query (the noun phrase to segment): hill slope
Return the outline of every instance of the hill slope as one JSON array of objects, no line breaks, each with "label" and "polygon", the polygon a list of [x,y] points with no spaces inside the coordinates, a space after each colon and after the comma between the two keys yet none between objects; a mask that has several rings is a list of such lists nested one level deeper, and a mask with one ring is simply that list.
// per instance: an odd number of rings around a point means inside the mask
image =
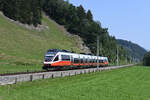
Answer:
[{"label": "hill slope", "polygon": [[52,20],[48,18],[45,16],[43,16],[42,23],[44,26],[48,27],[43,30],[39,31],[34,29],[28,29],[13,22],[12,22],[5,17],[1,14],[0,15],[0,67],[7,65],[13,66],[24,65],[32,65],[39,64],[41,68],[41,66],[43,59],[43,57],[47,49],[54,48],[71,50],[71,48],[75,51],[80,52],[82,52],[81,51],[77,45],[78,44],[76,39],[65,34],[64,33],[64,29],[57,24]]},{"label": "hill slope", "polygon": [[117,43],[122,46],[128,51],[130,56],[140,60],[142,60],[142,59],[144,55],[147,51],[143,48],[137,44],[133,43],[132,42],[120,39],[117,39]]}]

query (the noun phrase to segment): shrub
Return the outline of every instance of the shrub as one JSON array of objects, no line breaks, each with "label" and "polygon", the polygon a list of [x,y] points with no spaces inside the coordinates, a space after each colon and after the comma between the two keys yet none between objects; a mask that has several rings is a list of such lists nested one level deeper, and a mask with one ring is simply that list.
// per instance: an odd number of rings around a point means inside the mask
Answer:
[{"label": "shrub", "polygon": [[150,52],[149,52],[145,54],[143,60],[143,64],[146,66],[150,66]]}]

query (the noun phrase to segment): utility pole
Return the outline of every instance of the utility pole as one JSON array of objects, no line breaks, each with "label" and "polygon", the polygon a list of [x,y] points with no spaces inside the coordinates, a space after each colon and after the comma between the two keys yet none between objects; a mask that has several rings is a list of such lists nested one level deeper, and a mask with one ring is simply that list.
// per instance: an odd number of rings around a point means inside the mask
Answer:
[{"label": "utility pole", "polygon": [[118,45],[117,47],[117,57],[116,62],[117,60],[117,66],[119,66],[119,54]]},{"label": "utility pole", "polygon": [[128,64],[128,55],[126,55],[126,64]]},{"label": "utility pole", "polygon": [[99,55],[102,56],[103,56],[102,49],[102,42],[100,45],[100,51]]},{"label": "utility pole", "polygon": [[130,65],[132,62],[132,57],[130,55]]},{"label": "utility pole", "polygon": [[97,68],[99,68],[99,62],[98,58],[99,54],[99,36],[97,36]]}]

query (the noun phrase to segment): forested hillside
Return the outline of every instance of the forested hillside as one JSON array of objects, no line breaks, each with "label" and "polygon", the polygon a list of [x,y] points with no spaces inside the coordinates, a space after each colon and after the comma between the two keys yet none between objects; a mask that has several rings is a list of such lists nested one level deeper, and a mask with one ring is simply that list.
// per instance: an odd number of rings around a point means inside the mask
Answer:
[{"label": "forested hillside", "polygon": [[30,24],[28,25],[33,24],[34,26],[38,26],[36,25],[41,24],[41,20],[42,16],[41,13],[42,7],[41,0],[0,0],[0,9],[4,14],[6,16],[16,21],[19,21],[25,24]]},{"label": "forested hillside", "polygon": [[[110,62],[116,62],[116,52],[118,47],[119,53],[120,51],[119,56],[120,61],[124,61],[127,58],[129,58],[129,56],[125,49],[117,44],[115,37],[110,36],[108,32],[108,29],[102,27],[100,22],[99,21],[95,21],[94,22],[92,13],[90,10],[86,11],[83,7],[82,5],[81,5],[77,7],[71,4],[67,1],[61,0],[10,0],[1,0],[0,3],[0,9],[4,14],[6,16],[12,19],[20,22],[25,24],[34,25],[35,27],[39,25],[37,24],[42,24],[42,12],[43,12],[48,16],[54,20],[61,25],[63,25],[67,30],[69,32],[72,34],[79,35],[83,40],[86,46],[87,45],[89,47],[93,54],[96,54],[96,45],[97,37],[99,37],[100,43],[100,49],[99,49],[101,57],[102,56],[106,56],[108,57]],[[60,37],[55,37],[58,38]]]},{"label": "forested hillside", "polygon": [[143,48],[137,44],[133,43],[129,41],[118,39],[117,38],[117,43],[122,46],[127,50],[129,54],[132,58],[132,59],[136,59],[143,60],[141,59],[145,56],[144,55],[147,51]]}]

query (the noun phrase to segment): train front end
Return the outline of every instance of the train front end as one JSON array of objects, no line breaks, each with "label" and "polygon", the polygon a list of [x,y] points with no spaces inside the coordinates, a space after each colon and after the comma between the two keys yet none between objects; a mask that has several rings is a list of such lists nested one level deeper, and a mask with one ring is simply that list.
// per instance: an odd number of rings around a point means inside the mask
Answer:
[{"label": "train front end", "polygon": [[54,58],[56,54],[56,52],[50,51],[49,51],[45,54],[44,58],[43,67],[43,69],[50,69],[51,67],[52,61]]}]

